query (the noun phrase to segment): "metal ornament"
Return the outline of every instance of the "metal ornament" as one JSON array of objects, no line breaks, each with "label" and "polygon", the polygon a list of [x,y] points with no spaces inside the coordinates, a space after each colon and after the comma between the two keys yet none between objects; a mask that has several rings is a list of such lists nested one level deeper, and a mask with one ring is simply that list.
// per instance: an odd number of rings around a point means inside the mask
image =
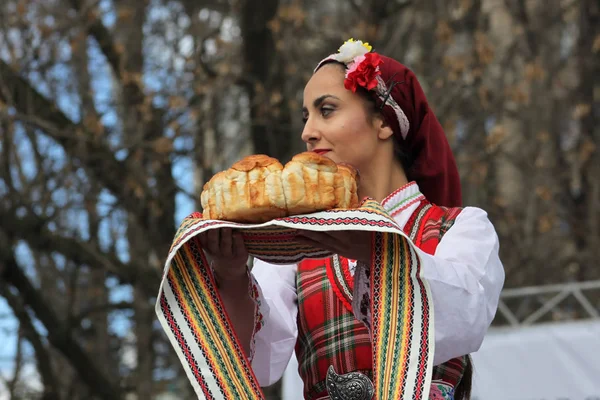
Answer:
[{"label": "metal ornament", "polygon": [[370,379],[365,375],[359,372],[353,372],[341,375],[337,374],[332,365],[328,369],[326,379],[326,388],[331,400],[372,400],[374,393],[374,386]]}]

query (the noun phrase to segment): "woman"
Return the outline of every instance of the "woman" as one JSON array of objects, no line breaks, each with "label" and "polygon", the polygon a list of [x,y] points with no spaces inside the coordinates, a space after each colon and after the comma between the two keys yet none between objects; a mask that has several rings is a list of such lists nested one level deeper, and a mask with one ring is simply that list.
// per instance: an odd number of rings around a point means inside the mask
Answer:
[{"label": "woman", "polygon": [[[461,208],[460,184],[455,162],[441,126],[434,115],[414,74],[397,61],[372,52],[368,44],[350,40],[335,54],[322,61],[305,87],[303,114],[305,126],[301,136],[309,151],[315,151],[336,161],[352,164],[360,171],[359,198],[369,197],[378,201],[417,245],[424,278],[430,285],[434,306],[435,366],[430,398],[469,398],[471,375],[468,354],[478,350],[495,314],[505,273],[498,255],[498,238],[484,211],[476,208]],[[371,256],[371,234],[363,232],[301,232],[299,240],[329,250],[338,255],[330,260],[305,261],[297,265],[273,266],[257,260],[248,274],[246,264],[248,255],[240,234],[226,228],[201,233],[200,241],[211,259],[225,307],[247,355],[251,357],[253,370],[261,385],[269,385],[280,379],[295,346],[307,399],[327,397],[326,381],[329,365],[339,374],[359,372],[370,378],[372,368],[369,329],[369,271]],[[341,270],[353,294],[345,297],[331,277],[334,269]],[[255,280],[257,296],[248,295],[249,280]]]}]

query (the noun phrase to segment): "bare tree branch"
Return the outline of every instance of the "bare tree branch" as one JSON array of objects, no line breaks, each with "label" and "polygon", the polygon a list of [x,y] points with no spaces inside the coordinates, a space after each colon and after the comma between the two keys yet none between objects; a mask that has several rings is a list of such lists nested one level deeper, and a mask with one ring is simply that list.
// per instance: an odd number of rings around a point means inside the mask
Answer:
[{"label": "bare tree branch", "polygon": [[17,345],[15,351],[14,365],[13,372],[13,376],[9,379],[7,383],[9,395],[11,399],[18,397],[17,391],[19,383],[21,376],[21,372],[23,365],[23,340],[24,340],[22,328],[23,327],[19,326],[17,336]]},{"label": "bare tree branch", "polygon": [[413,0],[407,0],[403,2],[397,1],[392,3],[389,7],[390,8],[389,13],[389,17],[392,18],[403,10],[413,5]]},{"label": "bare tree branch", "polygon": [[16,316],[20,323],[26,338],[30,343],[34,349],[38,370],[40,374],[44,388],[43,396],[43,400],[61,400],[58,390],[56,377],[54,373],[49,352],[45,345],[44,345],[27,312],[21,301],[17,296],[13,295],[5,284],[0,283],[0,296],[4,297]]},{"label": "bare tree branch", "polygon": [[51,308],[48,301],[36,289],[18,265],[10,249],[0,248],[0,264],[3,264],[3,274],[1,278],[18,290],[23,303],[30,307],[38,318],[45,326],[48,332],[48,339],[52,345],[58,349],[66,358],[95,395],[104,400],[117,400],[122,398],[120,389],[113,384],[114,379],[110,379],[101,372],[75,339],[67,330],[63,323]]},{"label": "bare tree branch", "polygon": [[[94,244],[63,236],[49,230],[46,225],[46,221],[38,217],[30,215],[22,218],[16,216],[14,211],[0,209],[0,219],[4,222],[3,231],[11,236],[21,239],[26,239],[32,248],[42,251],[55,251],[60,253],[77,264],[86,264],[93,268],[99,267],[116,276],[124,283],[132,283],[140,281],[148,295],[154,295],[159,281],[159,271],[155,271],[146,266],[140,265],[133,261],[130,265],[124,264],[115,256],[103,252]],[[37,233],[32,236],[32,232]]]},{"label": "bare tree branch", "polygon": [[76,315],[70,317],[69,325],[76,326],[80,324],[83,319],[88,318],[91,314],[104,312],[108,312],[118,310],[132,310],[133,306],[132,302],[122,301],[123,302],[102,304],[92,306],[85,309]]},{"label": "bare tree branch", "polygon": [[[140,199],[136,197],[133,190],[123,183],[121,178],[125,175],[131,176],[133,180],[143,188],[145,187],[145,179],[126,163],[115,159],[113,151],[100,142],[88,138],[96,136],[81,125],[73,122],[50,101],[43,96],[8,65],[0,59],[0,91],[0,101],[13,105],[21,113],[36,115],[36,119],[40,119],[56,128],[49,132],[54,139],[63,146],[66,152],[76,159],[80,161],[93,178],[109,189],[120,201],[123,207],[137,217],[142,225],[147,222],[144,216],[140,216]],[[71,134],[53,136],[51,132],[70,132]],[[46,126],[40,126],[43,130]],[[143,194],[148,191],[142,190]]]},{"label": "bare tree branch", "polygon": [[360,5],[358,4],[356,0],[348,0],[348,2],[353,10],[359,15],[363,14],[362,13]]},{"label": "bare tree branch", "polygon": [[118,51],[111,33],[102,22],[98,13],[92,13],[97,10],[97,6],[83,8],[82,0],[71,0],[72,6],[81,14],[84,21],[92,21],[86,24],[88,33],[95,39],[117,78],[121,81],[123,71],[122,58],[120,52]]}]

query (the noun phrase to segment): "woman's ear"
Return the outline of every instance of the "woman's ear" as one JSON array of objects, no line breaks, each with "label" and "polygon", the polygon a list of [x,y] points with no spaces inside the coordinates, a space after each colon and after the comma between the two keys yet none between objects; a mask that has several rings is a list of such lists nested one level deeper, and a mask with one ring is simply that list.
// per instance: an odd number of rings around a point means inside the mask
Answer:
[{"label": "woman's ear", "polygon": [[384,140],[386,140],[393,136],[393,130],[389,124],[385,121],[385,118],[381,117],[377,117],[376,121],[375,122],[378,129],[378,135],[379,139]]}]

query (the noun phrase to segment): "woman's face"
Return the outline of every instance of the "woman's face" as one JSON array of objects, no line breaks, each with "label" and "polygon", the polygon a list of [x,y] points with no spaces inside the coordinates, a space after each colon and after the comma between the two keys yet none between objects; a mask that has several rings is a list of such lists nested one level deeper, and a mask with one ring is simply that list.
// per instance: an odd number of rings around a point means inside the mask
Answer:
[{"label": "woman's face", "polygon": [[342,68],[335,64],[327,64],[318,70],[312,77],[305,87],[304,94],[303,116],[305,124],[301,139],[307,144],[307,150],[320,153],[336,162],[343,162],[353,165],[361,171],[365,170],[378,155],[383,141],[391,136],[392,132],[390,128],[385,128],[381,118],[374,118],[367,110],[371,105],[359,95],[344,88],[344,73]]}]

